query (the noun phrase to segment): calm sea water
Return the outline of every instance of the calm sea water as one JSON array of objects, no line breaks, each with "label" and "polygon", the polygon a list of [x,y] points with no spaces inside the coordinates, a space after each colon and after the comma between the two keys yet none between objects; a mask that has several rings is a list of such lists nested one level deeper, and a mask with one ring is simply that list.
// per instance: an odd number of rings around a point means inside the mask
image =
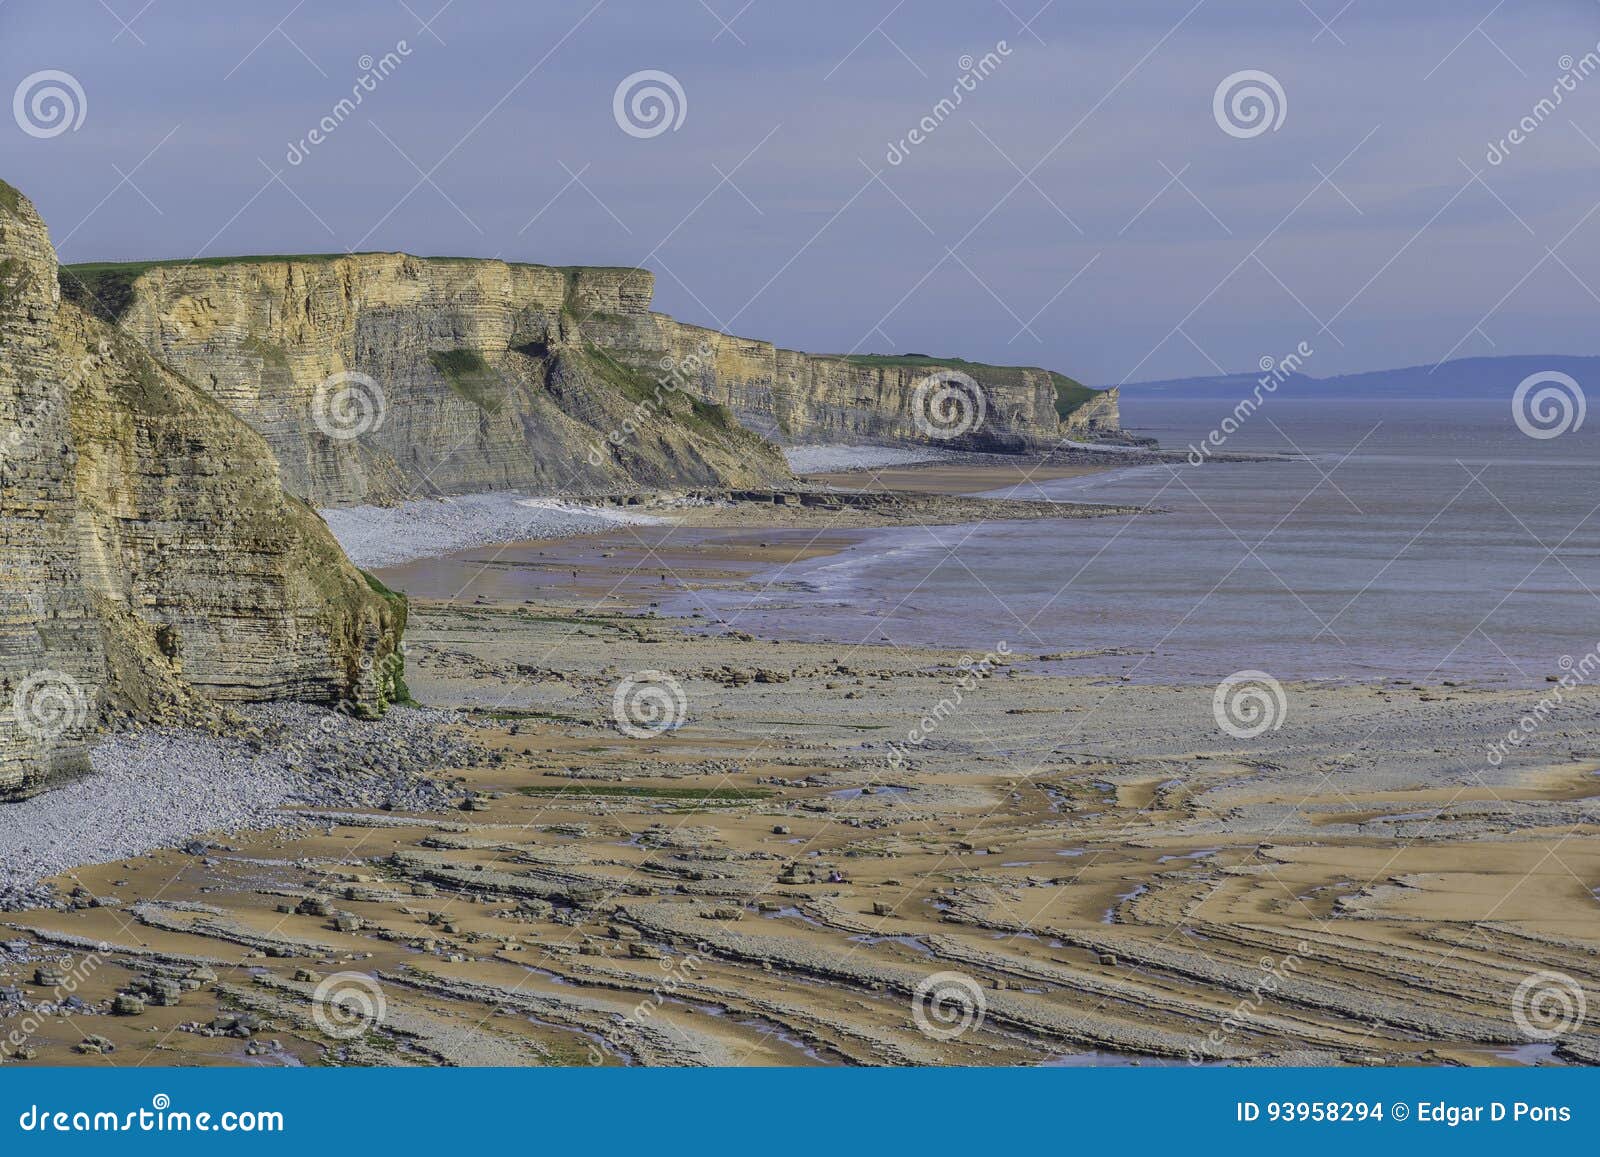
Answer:
[{"label": "calm sea water", "polygon": [[[691,609],[710,609],[748,631],[788,638],[939,644],[986,652],[1002,639],[1017,650],[1054,651],[1125,648],[1138,653],[1081,660],[1074,669],[1151,681],[1212,680],[1252,667],[1285,678],[1366,679],[1396,677],[1535,683],[1600,642],[1600,421],[1545,441],[1521,433],[1506,401],[1337,400],[1275,396],[1228,441],[1227,450],[1304,451],[1311,461],[1261,464],[1144,467],[1037,486],[1038,493],[1087,501],[1151,503],[1170,512],[1146,517],[887,530],[839,555],[760,576],[777,584],[762,592],[701,592]],[[1130,389],[1124,396],[1124,421],[1173,448],[1197,441],[1231,411],[1232,400],[1142,396]]]}]

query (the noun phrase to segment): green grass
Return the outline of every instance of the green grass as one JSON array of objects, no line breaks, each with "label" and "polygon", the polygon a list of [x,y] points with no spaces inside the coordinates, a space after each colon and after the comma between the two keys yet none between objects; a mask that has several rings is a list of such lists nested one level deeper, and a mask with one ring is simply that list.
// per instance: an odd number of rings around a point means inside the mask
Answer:
[{"label": "green grass", "polygon": [[225,256],[121,262],[99,262],[62,265],[59,272],[62,295],[97,315],[112,321],[118,320],[132,303],[134,282],[149,270],[160,268],[216,268],[239,264],[296,262],[309,263],[326,263],[348,255],[341,253],[260,255]]},{"label": "green grass", "polygon": [[471,349],[456,349],[445,351],[433,351],[429,353],[429,359],[436,369],[447,375],[462,375],[490,372],[490,368],[480,353]]},{"label": "green grass", "polygon": [[17,215],[20,209],[21,195],[17,189],[0,179],[0,209],[4,209],[8,214]]},{"label": "green grass", "polygon": [[[404,678],[404,655],[397,650],[391,657],[392,664],[385,672],[387,685],[381,689],[387,702],[410,706],[420,706],[411,694]],[[402,636],[409,613],[408,599],[405,595],[390,588],[370,572],[358,568],[358,572],[370,590],[388,602],[397,620],[396,636]]]},{"label": "green grass", "polygon": [[1055,407],[1059,418],[1064,419],[1075,410],[1087,402],[1099,392],[1063,375],[1052,372],[1051,376],[1055,387]]},{"label": "green grass", "polygon": [[287,352],[282,346],[265,340],[254,333],[248,333],[241,343],[245,348],[259,357],[269,366],[282,370],[289,370],[289,360]]},{"label": "green grass", "polygon": [[600,785],[579,781],[570,786],[535,785],[518,789],[521,794],[536,797],[565,796],[592,796],[610,798],[660,799],[683,802],[722,802],[731,803],[755,801],[770,798],[772,792],[758,788],[680,788],[606,784]]},{"label": "green grass", "polygon": [[455,393],[492,415],[506,402],[508,386],[477,350],[455,349],[443,351],[431,351],[428,356],[430,364],[444,377]]},{"label": "green grass", "polygon": [[661,386],[655,379],[620,362],[601,347],[585,341],[584,348],[586,366],[603,382],[634,403],[654,407],[692,431],[716,435],[741,434],[744,430],[726,407],[696,397],[684,390]]},{"label": "green grass", "polygon": [[360,573],[372,591],[390,600],[403,600],[406,596],[388,587],[373,574],[365,570],[361,570]]}]

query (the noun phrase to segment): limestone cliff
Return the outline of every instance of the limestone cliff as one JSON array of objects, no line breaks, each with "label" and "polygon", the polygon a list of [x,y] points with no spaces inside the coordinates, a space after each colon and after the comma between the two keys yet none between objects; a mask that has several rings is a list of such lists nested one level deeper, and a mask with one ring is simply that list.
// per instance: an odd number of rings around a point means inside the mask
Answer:
[{"label": "limestone cliff", "polygon": [[[1058,373],[1036,368],[992,365],[921,355],[814,355],[679,322],[663,314],[608,315],[594,311],[577,319],[586,337],[628,364],[644,370],[667,359],[678,366],[699,364],[694,387],[703,397],[728,407],[742,424],[782,443],[860,442],[935,445],[951,449],[1010,452],[1049,448],[1065,436],[1093,437],[1117,432],[1116,389],[1099,394]],[[931,409],[924,385],[932,377],[973,383],[982,399],[981,410],[965,410],[943,423]]]},{"label": "limestone cliff", "polygon": [[619,268],[561,268],[467,259],[424,259],[397,253],[73,266],[63,271],[63,288],[194,380],[268,439],[291,491],[320,506],[507,488],[573,493],[682,485],[761,485],[788,476],[781,457],[768,441],[929,442],[917,419],[918,385],[935,371],[960,371],[977,380],[985,403],[982,421],[939,445],[970,449],[1017,450],[1052,444],[1064,434],[1115,431],[1115,400],[1048,371],[921,358],[829,357],[803,354],[681,323],[649,309],[655,285],[648,271]]},{"label": "limestone cliff", "polygon": [[373,588],[345,557],[315,512],[284,493],[271,451],[257,433],[126,336],[59,297],[55,254],[32,204],[0,182],[0,797],[24,794],[51,778],[86,768],[86,736],[109,717],[175,718],[201,713],[207,704],[284,698],[346,702],[359,712],[380,712],[395,692],[404,603]]},{"label": "limestone cliff", "polygon": [[585,341],[573,318],[591,312],[642,315],[650,296],[650,277],[630,270],[584,270],[373,254],[339,258],[222,261],[136,267],[73,267],[63,279],[64,290],[117,317],[121,328],[243,418],[273,446],[289,490],[318,506],[522,487],[546,493],[586,493],[642,485],[762,484],[787,475],[781,455],[708,402],[680,389],[659,390],[651,379]]}]

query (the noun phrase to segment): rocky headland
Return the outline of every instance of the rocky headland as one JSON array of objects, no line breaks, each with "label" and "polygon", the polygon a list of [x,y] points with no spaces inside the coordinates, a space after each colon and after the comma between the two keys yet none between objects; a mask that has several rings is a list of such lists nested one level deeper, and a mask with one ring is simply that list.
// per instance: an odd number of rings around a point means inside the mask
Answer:
[{"label": "rocky headland", "polygon": [[[268,439],[290,492],[324,508],[503,489],[550,495],[685,486],[760,486],[792,478],[775,444],[871,442],[1010,452],[1050,449],[1065,438],[1119,435],[1116,391],[1095,392],[1058,373],[919,356],[816,356],[683,323],[651,310],[653,276],[643,269],[549,266],[373,253],[75,266],[62,269],[62,289],[210,393]],[[982,391],[983,419],[948,439],[932,438],[918,420],[918,385],[936,373],[965,373]],[[351,413],[329,413],[328,382],[341,376],[340,397]]]},{"label": "rocky headland", "polygon": [[0,682],[0,797],[26,794],[53,777],[88,770],[86,738],[108,720],[213,718],[220,705],[276,700],[340,701],[357,714],[379,715],[397,692],[404,600],[371,583],[349,562],[315,511],[283,489],[275,457],[256,430],[128,337],[60,296],[56,257],[39,214],[20,192],[0,182]]}]

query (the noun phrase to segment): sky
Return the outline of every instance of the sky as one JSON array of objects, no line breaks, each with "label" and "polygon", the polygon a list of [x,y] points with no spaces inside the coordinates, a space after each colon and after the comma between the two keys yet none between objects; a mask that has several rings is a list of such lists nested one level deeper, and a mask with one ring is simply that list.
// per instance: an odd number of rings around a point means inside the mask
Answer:
[{"label": "sky", "polygon": [[1581,72],[1600,56],[1600,5],[1593,0],[806,0],[308,0],[0,0],[0,96],[12,95],[12,118],[0,118],[0,174],[39,205],[64,261],[377,250],[567,264],[644,265],[657,275],[656,307],[682,319],[815,352],[912,352],[1051,367],[1093,384],[1250,370],[1307,346],[1303,370],[1318,376],[1488,354],[1600,354],[1600,78]]}]

